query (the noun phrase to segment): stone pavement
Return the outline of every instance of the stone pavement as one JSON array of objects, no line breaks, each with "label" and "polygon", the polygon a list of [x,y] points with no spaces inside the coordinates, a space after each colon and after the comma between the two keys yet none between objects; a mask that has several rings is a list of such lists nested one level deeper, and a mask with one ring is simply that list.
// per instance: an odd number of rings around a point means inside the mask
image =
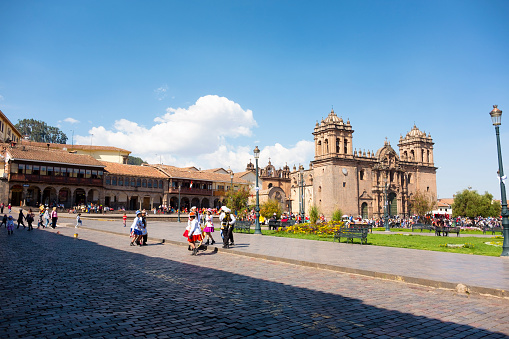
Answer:
[{"label": "stone pavement", "polygon": [[[352,244],[328,242],[235,233],[236,246],[229,251],[231,253],[313,267],[318,267],[342,272],[353,273],[441,288],[456,289],[459,284],[467,286],[470,293],[509,297],[509,258],[493,257],[419,250],[361,245],[357,243]],[[185,228],[185,223],[154,221],[149,218],[148,227],[149,237],[157,241],[163,240],[177,244],[186,244],[182,234]],[[125,235],[129,234],[129,227],[123,228],[121,222],[110,219],[84,220],[84,226]],[[214,232],[215,238],[220,239],[219,232]],[[72,220],[62,218],[62,223]],[[217,246],[221,252],[221,246]]]},{"label": "stone pavement", "polygon": [[29,231],[17,230],[9,237],[4,227],[0,229],[0,283],[3,298],[0,304],[0,338],[143,337],[174,338],[182,337],[239,338],[243,337],[262,338],[461,338],[507,338],[509,334],[509,317],[506,299],[459,294],[444,290],[351,274],[347,274],[226,253],[209,251],[191,257],[185,247],[153,242],[144,247],[128,247],[128,237],[87,229],[78,229],[79,238],[73,238],[74,228],[60,227],[55,230],[49,229]]}]

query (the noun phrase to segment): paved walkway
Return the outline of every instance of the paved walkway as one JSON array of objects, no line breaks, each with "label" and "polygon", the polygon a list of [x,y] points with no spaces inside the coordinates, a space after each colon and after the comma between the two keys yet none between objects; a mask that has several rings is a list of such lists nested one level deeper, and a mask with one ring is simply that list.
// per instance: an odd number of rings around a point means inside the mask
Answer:
[{"label": "paved walkway", "polygon": [[[0,307],[0,338],[67,338],[80,337],[103,338],[149,337],[167,338],[341,338],[507,338],[509,334],[509,317],[506,299],[459,294],[444,290],[351,274],[339,274],[333,271],[258,259],[224,252],[205,251],[194,257],[182,246],[153,242],[143,247],[127,246],[128,237],[87,229],[78,229],[78,238],[73,238],[74,228],[59,226],[56,230],[42,229],[31,232],[20,229],[8,236],[5,228],[0,229],[0,284],[2,292]],[[237,237],[238,248],[254,247],[253,235],[244,235],[250,242],[244,242],[243,236]],[[162,232],[167,234],[170,227],[181,232],[182,226],[161,225]],[[262,243],[272,237],[258,237]],[[151,232],[156,233],[157,225],[153,223]],[[101,222],[104,228],[109,222]]]},{"label": "paved walkway", "polygon": [[[224,250],[216,244],[219,251],[226,251],[235,254],[295,264],[394,280],[441,288],[456,289],[459,284],[466,285],[470,293],[509,297],[509,258],[493,257],[397,248],[338,243],[235,233],[235,247],[229,250]],[[186,223],[156,221],[148,219],[149,239],[185,245],[185,240],[182,236]],[[123,228],[120,221],[104,218],[94,221],[84,220],[84,226],[127,236],[130,227]],[[73,222],[71,219],[61,218],[62,223]],[[221,239],[218,232],[214,232],[216,240]]]}]

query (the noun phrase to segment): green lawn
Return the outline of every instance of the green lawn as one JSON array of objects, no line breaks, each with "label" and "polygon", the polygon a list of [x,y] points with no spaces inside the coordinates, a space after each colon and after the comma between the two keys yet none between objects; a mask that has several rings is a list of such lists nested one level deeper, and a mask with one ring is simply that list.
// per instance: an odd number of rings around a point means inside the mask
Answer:
[{"label": "green lawn", "polygon": [[[448,237],[428,236],[419,236],[420,230],[409,235],[393,234],[368,234],[368,245],[418,249],[436,251],[479,255],[492,256],[500,256],[503,248],[485,244],[485,242],[497,242],[501,245],[503,240],[499,235],[497,239],[493,236],[489,238],[469,237],[460,237],[452,236]],[[325,241],[333,241],[333,237],[324,237],[313,234],[296,234],[281,232],[263,230],[263,234],[273,236],[295,238]],[[468,244],[469,248],[456,248],[446,247],[449,244]],[[354,246],[360,246],[360,239],[354,239]],[[343,238],[341,242],[347,242]]]}]

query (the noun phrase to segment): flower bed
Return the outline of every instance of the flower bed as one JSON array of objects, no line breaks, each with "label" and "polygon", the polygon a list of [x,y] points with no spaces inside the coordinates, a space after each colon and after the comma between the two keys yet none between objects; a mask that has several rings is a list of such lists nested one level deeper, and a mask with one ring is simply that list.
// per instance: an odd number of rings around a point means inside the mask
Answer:
[{"label": "flower bed", "polygon": [[277,233],[305,234],[312,234],[317,235],[321,237],[332,237],[336,231],[338,231],[344,224],[343,222],[331,221],[326,223],[312,224],[308,223],[300,224],[296,224],[292,226],[289,226],[285,228],[281,227],[277,229]]}]

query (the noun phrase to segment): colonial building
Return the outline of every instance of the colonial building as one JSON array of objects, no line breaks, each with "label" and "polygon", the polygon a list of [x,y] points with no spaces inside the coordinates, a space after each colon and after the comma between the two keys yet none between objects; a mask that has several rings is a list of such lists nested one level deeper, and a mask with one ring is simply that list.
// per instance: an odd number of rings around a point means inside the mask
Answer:
[{"label": "colonial building", "polygon": [[160,171],[150,166],[139,166],[102,161],[101,162],[104,166],[105,173],[104,190],[105,188],[103,204],[114,209],[125,209],[130,210],[145,209],[149,210],[155,207],[167,204],[166,197],[166,193],[168,189],[168,177]]},{"label": "colonial building", "polygon": [[26,139],[22,139],[21,142],[24,146],[25,145],[44,148],[64,150],[70,153],[89,155],[98,160],[123,164],[127,164],[129,156],[131,152],[120,148],[109,146],[78,145],[68,144],[47,143],[37,142],[31,141]]},{"label": "colonial building", "polygon": [[[258,185],[259,189],[259,197],[260,205],[270,199],[279,201],[282,205],[285,211],[290,211],[291,207],[290,198],[290,190],[291,186],[290,177],[290,169],[287,164],[282,168],[277,169],[271,164],[270,157],[267,166],[258,168],[258,173],[259,181]],[[239,175],[255,184],[256,176],[256,167],[251,161],[247,165],[245,172],[241,172]],[[254,200],[252,198],[250,202],[254,204]]]},{"label": "colonial building", "polygon": [[[299,212],[299,205],[303,199],[306,212],[314,205],[329,218],[335,210],[339,209],[345,214],[367,218],[382,217],[384,213],[384,202],[386,198],[389,215],[409,216],[411,213],[410,202],[414,193],[419,190],[436,199],[436,168],[433,161],[433,142],[431,136],[421,131],[415,125],[405,137],[401,136],[398,143],[399,155],[386,139],[382,147],[376,152],[353,150],[353,130],[349,120],[345,122],[335,114],[332,110],[326,119],[316,124],[313,132],[315,144],[315,156],[308,169],[302,174],[295,169],[291,174],[291,191],[292,211]],[[305,194],[298,194],[302,181]]]},{"label": "colonial building", "polygon": [[3,113],[0,109],[0,143],[8,143],[15,142],[15,143],[19,142],[22,138],[21,134],[10,121]]},{"label": "colonial building", "polygon": [[36,206],[41,203],[49,205],[63,205],[67,207],[88,202],[99,203],[102,199],[103,187],[104,165],[90,156],[73,154],[60,150],[48,149],[11,143],[12,144],[1,144],[0,162],[0,201],[17,206],[21,205]]}]

